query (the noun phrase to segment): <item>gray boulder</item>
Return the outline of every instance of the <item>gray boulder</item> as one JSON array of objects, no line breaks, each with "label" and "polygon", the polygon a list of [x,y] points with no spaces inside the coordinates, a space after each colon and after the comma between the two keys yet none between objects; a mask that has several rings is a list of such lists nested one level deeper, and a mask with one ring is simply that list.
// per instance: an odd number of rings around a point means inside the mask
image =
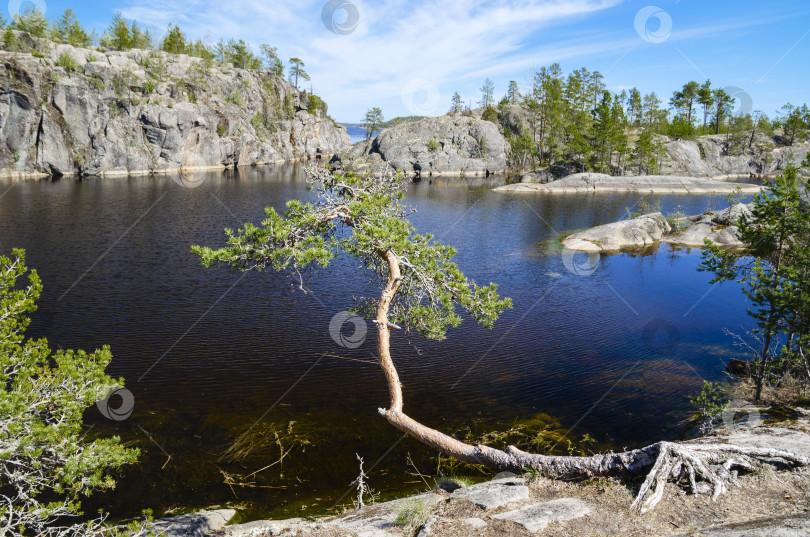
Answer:
[{"label": "gray boulder", "polygon": [[529,499],[529,489],[524,479],[520,478],[506,478],[473,485],[455,491],[452,495],[453,498],[465,499],[468,500],[478,507],[488,511],[515,502],[523,501]]},{"label": "gray boulder", "polygon": [[565,521],[583,517],[589,514],[591,510],[587,503],[581,500],[572,498],[563,498],[555,500],[531,505],[517,510],[495,515],[494,519],[510,520],[522,526],[533,533],[543,530],[552,523]]},{"label": "gray boulder", "polygon": [[739,238],[739,230],[738,225],[740,218],[744,216],[750,219],[752,215],[750,205],[742,204],[737,204],[716,213],[707,213],[698,217],[693,223],[681,231],[665,237],[664,241],[674,244],[693,247],[703,247],[706,239],[726,249],[742,249],[746,246]]},{"label": "gray boulder", "polygon": [[564,247],[573,250],[587,252],[616,252],[627,250],[641,249],[653,246],[672,230],[664,215],[660,213],[651,213],[637,218],[603,225],[582,232],[574,233],[561,242]]},{"label": "gray boulder", "polygon": [[407,174],[427,176],[456,175],[487,176],[506,172],[509,145],[494,123],[470,117],[448,115],[399,125],[382,131],[368,148],[368,155],[377,154],[392,167]]},{"label": "gray boulder", "polygon": [[228,521],[235,515],[236,511],[232,509],[223,509],[221,510],[207,511],[167,518],[157,520],[150,525],[150,529],[157,535],[162,535],[165,537],[204,537],[223,528]]}]

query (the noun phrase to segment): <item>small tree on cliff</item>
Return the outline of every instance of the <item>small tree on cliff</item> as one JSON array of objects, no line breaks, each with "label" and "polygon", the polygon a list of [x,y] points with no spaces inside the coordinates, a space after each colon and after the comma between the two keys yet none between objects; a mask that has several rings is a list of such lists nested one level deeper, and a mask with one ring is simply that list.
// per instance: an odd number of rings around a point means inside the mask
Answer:
[{"label": "small tree on cliff", "polygon": [[435,241],[432,235],[420,235],[406,218],[409,213],[400,203],[405,193],[401,177],[388,174],[361,177],[319,170],[308,171],[318,185],[317,202],[289,201],[284,216],[267,207],[265,219],[258,225],[248,224],[238,231],[226,230],[228,245],[221,249],[192,246],[204,266],[224,265],[240,271],[271,269],[278,271],[288,269],[297,273],[315,266],[326,267],[341,251],[353,256],[372,273],[381,290],[379,297],[363,300],[357,310],[375,323],[377,331],[377,355],[388,385],[391,406],[378,412],[392,425],[438,451],[469,463],[485,465],[494,469],[520,471],[531,467],[546,475],[563,478],[591,477],[635,473],[652,467],[633,505],[644,511],[659,503],[668,479],[684,479],[697,494],[696,478],[709,481],[715,497],[724,491],[728,482],[734,482],[732,467],[752,467],[751,456],[778,457],[795,464],[809,464],[810,460],[790,453],[760,448],[746,448],[725,444],[682,445],[664,442],[622,453],[585,457],[551,456],[525,453],[512,446],[503,451],[482,445],[472,446],[424,425],[405,414],[402,388],[390,349],[391,332],[412,330],[429,339],[444,340],[448,328],[460,325],[463,311],[488,328],[512,302],[499,296],[495,283],[480,287],[466,278],[452,259],[457,251]]},{"label": "small tree on cliff", "polygon": [[289,60],[290,65],[289,76],[289,81],[299,90],[299,79],[310,81],[310,76],[304,69],[305,65],[303,61],[296,57]]},{"label": "small tree on cliff", "polygon": [[366,112],[362,126],[366,131],[366,139],[369,140],[375,133],[381,129],[384,122],[384,118],[382,110],[378,107],[374,107]]}]

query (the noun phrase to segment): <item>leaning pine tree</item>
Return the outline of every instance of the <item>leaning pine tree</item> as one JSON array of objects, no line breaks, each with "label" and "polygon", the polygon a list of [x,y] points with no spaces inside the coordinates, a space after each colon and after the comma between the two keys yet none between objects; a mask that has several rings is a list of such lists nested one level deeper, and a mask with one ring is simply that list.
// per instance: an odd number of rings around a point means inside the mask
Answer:
[{"label": "leaning pine tree", "polygon": [[291,270],[300,277],[301,271],[319,265],[324,268],[343,251],[355,257],[373,273],[381,288],[380,296],[362,301],[357,310],[376,324],[378,360],[386,378],[391,399],[389,408],[378,411],[391,425],[444,454],[472,464],[480,464],[498,470],[522,471],[531,468],[546,476],[569,479],[634,474],[650,470],[632,506],[644,512],[661,501],[667,480],[686,481],[694,493],[712,491],[714,499],[725,491],[728,483],[736,484],[737,468],[749,469],[758,464],[754,457],[779,458],[796,465],[810,464],[809,459],[787,452],[771,449],[720,444],[678,444],[664,441],[637,450],[584,457],[528,454],[512,446],[503,451],[482,445],[470,445],[420,423],[404,413],[403,396],[398,373],[390,352],[391,332],[413,330],[429,339],[443,340],[448,328],[460,325],[463,311],[485,327],[492,327],[499,315],[512,304],[510,300],[499,297],[496,284],[480,287],[468,280],[452,260],[455,249],[435,242],[432,235],[419,235],[407,219],[408,211],[400,204],[404,194],[402,178],[388,174],[361,176],[319,170],[308,170],[319,193],[316,203],[288,202],[284,216],[269,207],[260,225],[247,224],[238,231],[227,229],[228,245],[221,249],[197,246],[192,247],[204,266],[225,265],[241,271],[271,269],[276,271]]}]

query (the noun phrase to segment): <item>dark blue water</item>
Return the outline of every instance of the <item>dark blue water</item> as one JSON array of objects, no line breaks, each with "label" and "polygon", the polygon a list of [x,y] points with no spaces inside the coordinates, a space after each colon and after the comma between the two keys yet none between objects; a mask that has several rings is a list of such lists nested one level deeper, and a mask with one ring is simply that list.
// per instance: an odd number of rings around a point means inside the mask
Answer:
[{"label": "dark blue water", "polygon": [[[52,347],[95,349],[109,343],[115,357],[107,372],[125,378],[137,405],[127,421],[111,422],[91,408],[85,416],[94,433],[117,434],[143,450],[142,463],[126,472],[117,491],[95,500],[114,513],[227,504],[243,508],[246,517],[324,512],[340,498],[357,472],[355,453],[365,457],[372,485],[385,494],[396,494],[414,486],[405,461],[409,452],[424,473],[436,473],[434,455],[410,439],[403,440],[375,411],[388,403],[384,377],[373,361],[373,333],[359,349],[340,348],[329,334],[329,320],[353,304],[353,297],[379,294],[354,260],[341,258],[328,270],[305,275],[306,295],[290,275],[252,272],[245,275],[200,267],[189,249],[192,244],[223,245],[223,228],[261,219],[265,205],[282,208],[285,200],[310,197],[300,167],[292,166],[205,175],[190,183],[171,177],[8,182],[0,183],[0,250],[27,249],[29,265],[38,269],[46,287],[29,334],[47,337]],[[639,199],[634,195],[507,196],[489,191],[491,184],[458,179],[412,185],[406,201],[418,210],[411,218],[418,229],[458,248],[458,265],[480,285],[494,280],[515,303],[490,332],[467,321],[440,343],[396,333],[392,350],[403,380],[406,412],[427,424],[449,431],[507,429],[514,423],[547,413],[572,440],[588,433],[602,446],[632,446],[678,436],[677,424],[703,379],[719,380],[731,346],[721,330],[750,327],[744,298],[735,284],[709,286],[710,275],[697,272],[700,253],[663,246],[648,255],[591,256],[563,254],[557,242],[560,233],[620,219]],[[722,206],[718,198],[667,195],[649,200],[691,214]],[[285,455],[281,463],[252,475]]]},{"label": "dark blue water", "polygon": [[[363,141],[367,140],[367,133],[365,129],[361,127],[353,126],[347,126],[347,131],[350,137],[352,144]],[[378,131],[374,133],[372,137],[377,137],[375,136],[380,133]]]}]

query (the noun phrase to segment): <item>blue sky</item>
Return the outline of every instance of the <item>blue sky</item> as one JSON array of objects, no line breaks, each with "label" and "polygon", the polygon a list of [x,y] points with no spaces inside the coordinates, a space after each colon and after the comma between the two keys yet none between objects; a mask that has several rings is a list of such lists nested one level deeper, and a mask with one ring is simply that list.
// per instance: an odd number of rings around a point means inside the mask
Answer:
[{"label": "blue sky", "polygon": [[[243,38],[255,47],[264,42],[277,46],[282,57],[302,57],[312,78],[312,88],[328,102],[331,116],[346,122],[359,121],[369,107],[380,106],[387,118],[403,115],[440,115],[448,110],[452,93],[458,91],[466,101],[478,102],[485,77],[495,81],[497,97],[503,96],[510,79],[527,88],[534,70],[558,61],[566,72],[583,66],[603,73],[608,88],[615,91],[636,86],[644,93],[653,91],[666,100],[687,81],[711,79],[716,87],[735,87],[741,102],[750,100],[752,108],[774,116],[783,104],[810,102],[810,4],[807,0],[763,1],[673,0],[533,0],[468,2],[457,0],[297,0],[283,2],[276,0],[115,0],[110,2],[34,0],[46,8],[49,18],[58,16],[67,7],[72,7],[86,25],[103,32],[115,10],[152,28],[160,36],[170,20],[178,24],[189,36],[215,42],[221,37]],[[9,12],[33,0],[10,0]]]}]

